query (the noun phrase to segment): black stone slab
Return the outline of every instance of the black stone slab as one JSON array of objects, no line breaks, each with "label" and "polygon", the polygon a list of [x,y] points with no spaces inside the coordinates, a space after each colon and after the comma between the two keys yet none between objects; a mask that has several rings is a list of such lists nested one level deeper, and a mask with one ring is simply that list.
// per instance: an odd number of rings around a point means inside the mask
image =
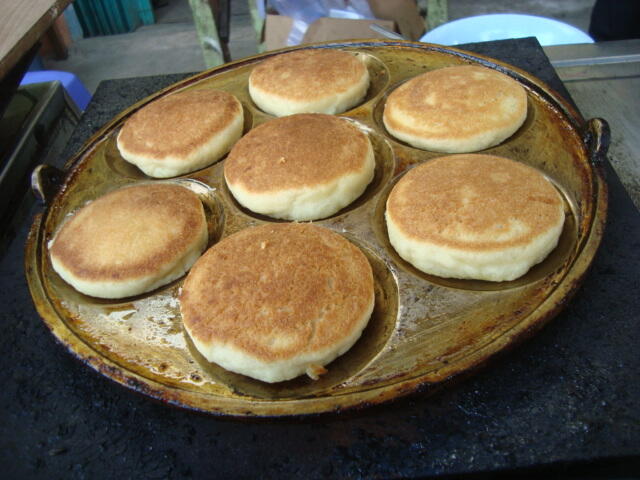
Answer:
[{"label": "black stone slab", "polygon": [[[485,478],[487,472],[516,469],[532,478],[565,475],[593,478],[604,474],[627,478],[640,473],[640,357],[636,350],[640,342],[639,268],[640,264],[640,216],[615,174],[607,165],[610,193],[609,222],[602,246],[582,287],[563,312],[532,339],[492,362],[479,373],[432,396],[417,395],[385,405],[341,417],[322,417],[311,421],[242,422],[209,417],[163,405],[125,389],[79,363],[56,342],[34,310],[23,273],[23,246],[31,219],[27,219],[0,263],[1,326],[0,345],[0,478],[310,478],[387,478],[471,474],[473,478]],[[69,145],[68,155],[77,150],[85,139],[118,112],[156,90],[181,79],[179,75],[102,82]],[[530,71],[566,96],[566,92],[535,39],[470,44],[467,49],[500,59]]]}]

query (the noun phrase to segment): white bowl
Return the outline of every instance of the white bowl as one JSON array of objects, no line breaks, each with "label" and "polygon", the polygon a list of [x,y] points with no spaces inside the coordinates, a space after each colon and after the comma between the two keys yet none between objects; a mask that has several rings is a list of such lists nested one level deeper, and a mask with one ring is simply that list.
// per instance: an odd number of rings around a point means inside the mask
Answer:
[{"label": "white bowl", "polygon": [[593,43],[594,41],[590,36],[577,28],[562,22],[553,19],[531,15],[515,14],[491,14],[463,18],[443,24],[428,32],[419,39],[423,42],[445,45],[456,45],[466,43],[535,36],[542,46],[581,43]]}]

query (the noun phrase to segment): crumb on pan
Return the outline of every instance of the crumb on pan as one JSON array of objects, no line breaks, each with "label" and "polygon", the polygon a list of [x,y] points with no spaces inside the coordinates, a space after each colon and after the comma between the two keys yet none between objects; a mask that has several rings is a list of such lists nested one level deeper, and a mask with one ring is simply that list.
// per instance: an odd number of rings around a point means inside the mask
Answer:
[{"label": "crumb on pan", "polygon": [[312,380],[318,380],[320,376],[327,373],[328,371],[327,369],[319,365],[314,364],[310,364],[307,368],[306,373]]}]

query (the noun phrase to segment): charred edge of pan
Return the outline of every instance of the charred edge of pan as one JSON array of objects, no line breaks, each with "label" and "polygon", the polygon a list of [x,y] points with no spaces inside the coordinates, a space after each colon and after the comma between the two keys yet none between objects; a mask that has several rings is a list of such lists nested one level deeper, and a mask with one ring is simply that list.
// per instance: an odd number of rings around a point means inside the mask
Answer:
[{"label": "charred edge of pan", "polygon": [[[476,374],[486,366],[502,358],[526,340],[530,338],[541,329],[562,310],[575,294],[589,270],[589,269],[572,281],[565,295],[556,302],[554,306],[527,329],[512,337],[510,342],[499,351],[488,355],[481,359],[474,365],[462,371],[452,373],[444,379],[434,382],[422,382],[418,381],[401,384],[393,388],[394,398],[389,398],[389,391],[378,401],[373,400],[361,402],[351,407],[338,409],[339,413],[355,411],[376,406],[382,408],[381,402],[385,402],[385,406],[400,401],[404,398],[420,395],[430,396],[444,389],[457,384]],[[389,378],[397,378],[403,375],[399,374]]]},{"label": "charred edge of pan", "polygon": [[431,385],[433,387],[439,389],[446,386],[455,384],[477,373],[486,366],[508,355],[518,346],[538,332],[568,304],[578,290],[585,277],[589,270],[587,268],[581,275],[572,280],[565,293],[560,299],[556,301],[554,306],[548,310],[545,314],[538,318],[536,322],[524,330],[511,337],[509,343],[498,351],[490,354],[481,359],[475,364],[460,372],[456,372],[441,381]]},{"label": "charred edge of pan", "polygon": [[[397,402],[408,396],[425,395],[432,395],[473,375],[490,363],[496,361],[539,330],[564,307],[576,292],[587,272],[573,280],[565,296],[556,302],[555,306],[530,327],[512,338],[510,343],[500,350],[481,359],[474,365],[461,372],[455,372],[443,379],[433,382],[415,380],[402,383],[386,391],[380,393],[379,397],[345,406],[338,406],[329,411],[301,414],[292,413],[260,414],[250,409],[231,415],[225,412],[198,407],[193,405],[176,393],[152,387],[140,379],[124,374],[120,367],[105,363],[101,358],[89,355],[85,357],[75,352],[69,344],[55,337],[63,345],[80,361],[92,367],[98,372],[140,394],[171,406],[225,419],[253,422],[268,421],[292,421],[305,422],[317,420],[325,421],[327,417],[342,417],[346,414],[356,417],[361,412],[374,408],[382,408]],[[396,374],[384,380],[391,380],[402,378],[405,374]],[[369,386],[378,382],[366,382],[362,384]]]}]

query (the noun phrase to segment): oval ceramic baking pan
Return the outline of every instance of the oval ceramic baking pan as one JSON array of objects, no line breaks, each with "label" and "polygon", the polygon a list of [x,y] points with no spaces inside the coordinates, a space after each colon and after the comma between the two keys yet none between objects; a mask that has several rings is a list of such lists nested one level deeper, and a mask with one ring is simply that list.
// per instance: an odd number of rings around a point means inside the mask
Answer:
[{"label": "oval ceramic baking pan", "polygon": [[[145,103],[182,89],[222,89],[235,94],[244,105],[245,132],[271,118],[252,103],[246,85],[252,68],[265,59],[291,49],[259,55],[209,70],[164,89],[127,109],[96,133],[67,165],[67,170],[50,190],[51,171],[41,167],[36,173],[36,187],[47,195],[47,209],[34,221],[27,244],[26,273],[36,308],[55,336],[75,355],[106,376],[134,390],[178,406],[216,414],[240,416],[279,416],[323,413],[380,403],[417,390],[428,391],[463,373],[472,371],[490,358],[538,329],[561,309],[579,285],[599,246],[606,215],[606,185],[597,164],[604,153],[604,121],[586,121],[563,99],[527,72],[491,59],[450,48],[411,42],[359,41],[305,46],[301,48],[339,48],[365,57],[373,82],[363,103],[342,115],[367,132],[373,142],[376,159],[375,179],[359,199],[333,217],[316,222],[345,236],[364,251],[374,268],[377,301],[371,321],[355,346],[328,366],[328,373],[316,381],[304,377],[277,384],[267,384],[220,369],[201,358],[183,332],[177,297],[183,278],[148,294],[116,301],[99,300],[78,293],[53,272],[46,247],[63,221],[86,202],[119,187],[152,180],[119,156],[114,139],[123,122]],[[483,152],[508,157],[536,168],[551,180],[564,197],[567,220],[558,246],[549,257],[518,280],[498,283],[445,279],[423,274],[401,259],[389,244],[383,219],[385,201],[392,186],[411,166],[442,155],[417,149],[389,137],[380,119],[387,95],[401,82],[429,70],[460,64],[480,64],[511,76],[527,90],[529,113],[523,126],[508,140]],[[223,160],[189,175],[162,181],[177,182],[194,190],[203,201],[209,223],[210,245],[238,230],[272,221],[241,208],[228,192],[222,176]]]}]

